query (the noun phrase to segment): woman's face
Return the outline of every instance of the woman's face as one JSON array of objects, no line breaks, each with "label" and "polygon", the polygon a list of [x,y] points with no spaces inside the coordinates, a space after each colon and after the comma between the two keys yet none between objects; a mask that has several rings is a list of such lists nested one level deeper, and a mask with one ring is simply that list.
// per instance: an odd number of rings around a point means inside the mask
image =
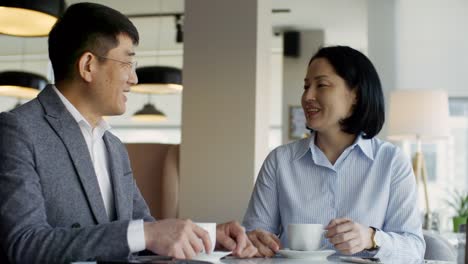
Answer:
[{"label": "woman's face", "polygon": [[301,101],[308,127],[320,133],[334,132],[341,131],[340,121],[348,117],[352,114],[352,107],[357,102],[355,89],[351,90],[346,83],[335,71],[331,64],[324,58],[318,58],[313,60],[308,68],[306,76],[304,80],[304,90]]}]

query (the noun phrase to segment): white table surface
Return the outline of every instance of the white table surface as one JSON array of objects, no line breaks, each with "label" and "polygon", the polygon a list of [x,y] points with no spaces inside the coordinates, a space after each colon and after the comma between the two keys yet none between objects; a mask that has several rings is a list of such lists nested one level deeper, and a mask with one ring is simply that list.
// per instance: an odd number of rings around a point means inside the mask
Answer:
[{"label": "white table surface", "polygon": [[[306,264],[339,263],[343,264],[344,263],[351,263],[342,261],[337,257],[331,257],[326,260],[319,260],[297,259],[291,259],[279,257],[275,258],[263,258],[241,259],[229,258],[221,260],[220,264],[302,264],[300,263]],[[436,261],[428,261],[430,260],[422,261],[423,260],[417,261],[413,261],[398,259],[392,258],[394,259],[382,260],[381,263],[400,264],[421,264],[425,263],[430,264],[456,264],[456,262]]]},{"label": "white table surface", "polygon": [[[297,259],[291,259],[279,257],[271,258],[260,258],[240,259],[229,257],[214,263],[217,264],[315,264],[346,263],[350,263],[341,261],[336,257],[331,257],[326,260],[319,260]],[[456,262],[438,261],[427,260],[423,261],[414,261],[404,260],[396,258],[393,258],[388,260],[382,260],[381,263],[392,264],[452,264],[456,264]],[[96,264],[96,262],[75,262],[71,264]]]}]

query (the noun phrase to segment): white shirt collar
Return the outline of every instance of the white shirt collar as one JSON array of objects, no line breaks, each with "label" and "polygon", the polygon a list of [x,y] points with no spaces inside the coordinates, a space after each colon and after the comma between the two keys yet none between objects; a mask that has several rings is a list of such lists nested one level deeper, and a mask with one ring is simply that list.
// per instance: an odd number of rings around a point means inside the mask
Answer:
[{"label": "white shirt collar", "polygon": [[[56,85],[52,85],[52,86],[54,90],[57,94],[62,102],[78,124],[82,123],[84,124],[92,130],[92,126],[89,123],[78,110],[55,86]],[[102,117],[96,128],[104,132],[110,129],[111,129],[111,127]]]}]

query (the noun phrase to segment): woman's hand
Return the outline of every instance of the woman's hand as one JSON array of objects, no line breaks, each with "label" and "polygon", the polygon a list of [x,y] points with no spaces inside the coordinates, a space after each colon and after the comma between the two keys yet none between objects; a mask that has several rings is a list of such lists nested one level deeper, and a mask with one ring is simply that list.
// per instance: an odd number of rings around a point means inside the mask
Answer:
[{"label": "woman's hand", "polygon": [[344,254],[348,254],[351,255],[372,247],[372,240],[371,238],[373,230],[370,227],[364,226],[349,219],[344,218],[332,219],[329,224],[324,228],[327,230],[326,237],[328,238],[329,242],[333,244],[337,250]]},{"label": "woman's hand", "polygon": [[271,257],[275,255],[281,247],[281,243],[277,236],[269,232],[260,229],[256,229],[247,233],[250,240],[257,249],[258,250],[257,257]]}]

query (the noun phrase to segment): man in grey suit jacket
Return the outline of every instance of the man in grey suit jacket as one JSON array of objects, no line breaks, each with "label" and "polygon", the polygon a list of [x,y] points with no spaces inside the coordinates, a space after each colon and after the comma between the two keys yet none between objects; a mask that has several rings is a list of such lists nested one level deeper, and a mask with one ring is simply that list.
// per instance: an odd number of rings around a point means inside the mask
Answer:
[{"label": "man in grey suit jacket", "polygon": [[[37,98],[12,111],[0,114],[0,263],[66,263],[72,261],[125,257],[132,253],[146,249],[159,254],[182,258],[192,258],[204,248],[208,251],[211,242],[207,233],[189,220],[172,219],[156,221],[150,214],[147,206],[134,180],[127,152],[120,140],[109,132],[109,127],[102,117],[106,115],[120,115],[125,111],[126,93],[137,81],[134,58],[134,48],[138,41],[138,32],[134,26],[123,14],[99,4],[82,3],[71,6],[51,31],[49,38],[49,54],[54,70],[56,85],[48,85]],[[242,257],[250,257],[256,254],[256,250],[246,236],[242,227],[235,221],[217,226],[217,244]]]}]

